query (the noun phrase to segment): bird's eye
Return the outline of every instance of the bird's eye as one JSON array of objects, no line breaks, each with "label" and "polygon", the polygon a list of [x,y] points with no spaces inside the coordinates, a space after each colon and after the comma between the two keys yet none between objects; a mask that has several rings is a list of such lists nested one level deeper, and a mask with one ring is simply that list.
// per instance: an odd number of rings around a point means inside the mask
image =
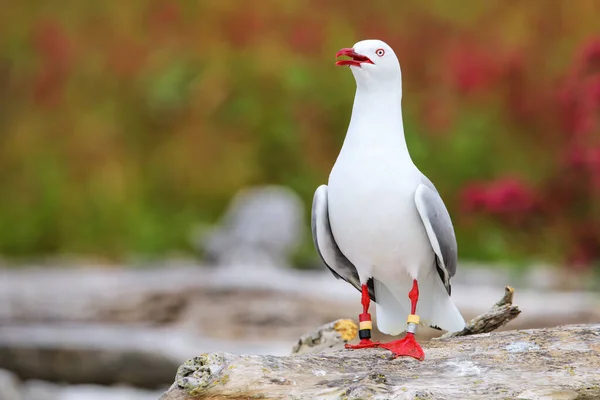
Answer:
[{"label": "bird's eye", "polygon": [[385,54],[385,50],[381,48],[379,49],[377,49],[375,53],[376,53],[377,56],[381,57]]}]

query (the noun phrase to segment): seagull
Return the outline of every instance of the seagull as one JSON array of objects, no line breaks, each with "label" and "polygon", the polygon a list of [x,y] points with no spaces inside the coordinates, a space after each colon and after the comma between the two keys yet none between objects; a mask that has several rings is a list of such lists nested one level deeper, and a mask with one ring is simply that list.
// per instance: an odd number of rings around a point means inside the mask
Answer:
[{"label": "seagull", "polygon": [[[340,152],[330,173],[328,183],[318,187],[313,198],[311,224],[314,244],[320,257],[336,278],[345,280],[361,292],[362,312],[359,316],[359,344],[345,346],[350,349],[381,347],[390,350],[394,357],[409,356],[422,361],[426,355],[414,336],[418,324],[454,332],[464,329],[465,321],[451,299],[451,279],[457,271],[457,243],[451,219],[443,201],[434,185],[413,163],[405,141],[401,108],[402,90],[400,64],[392,48],[381,40],[363,40],[348,48],[340,49],[335,58],[343,56],[350,58],[337,60],[336,65],[349,67],[356,81],[356,91],[349,126]],[[371,342],[372,319],[369,311],[370,301],[376,302],[376,325],[381,332],[396,336],[405,331],[405,338],[387,343]]]}]

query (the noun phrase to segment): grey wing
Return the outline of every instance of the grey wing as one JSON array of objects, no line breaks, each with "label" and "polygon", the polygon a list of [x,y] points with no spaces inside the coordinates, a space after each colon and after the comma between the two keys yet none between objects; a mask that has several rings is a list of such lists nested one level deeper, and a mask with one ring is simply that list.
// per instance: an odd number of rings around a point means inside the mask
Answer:
[{"label": "grey wing", "polygon": [[436,257],[436,268],[448,293],[451,294],[451,289],[450,280],[455,275],[457,267],[457,243],[453,226],[450,216],[443,201],[440,196],[435,187],[424,175],[423,177],[423,183],[418,186],[415,192],[415,203]]},{"label": "grey wing", "polygon": [[[327,185],[321,185],[316,190],[313,198],[311,224],[313,240],[316,249],[322,260],[336,278],[344,280],[354,286],[357,290],[361,291],[361,285],[358,273],[355,267],[352,263],[341,251],[336,242],[331,229],[328,210],[328,202]],[[373,301],[375,300],[373,280],[371,278],[368,282],[370,296]]]}]

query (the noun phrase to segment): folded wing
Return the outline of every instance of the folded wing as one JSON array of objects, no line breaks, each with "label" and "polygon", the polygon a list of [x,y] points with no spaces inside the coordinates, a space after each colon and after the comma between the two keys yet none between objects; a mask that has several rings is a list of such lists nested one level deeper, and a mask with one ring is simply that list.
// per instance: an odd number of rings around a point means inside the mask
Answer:
[{"label": "folded wing", "polygon": [[418,185],[415,194],[415,203],[433,250],[436,256],[436,268],[441,279],[449,295],[451,291],[450,279],[455,275],[457,267],[457,243],[451,219],[443,201],[432,183],[424,176],[423,184]]},{"label": "folded wing", "polygon": [[[338,246],[333,235],[330,224],[328,212],[328,204],[327,185],[321,185],[316,190],[313,198],[311,223],[313,240],[317,251],[323,261],[336,278],[344,280],[354,286],[357,290],[361,291],[361,285],[358,273],[351,261],[347,259]],[[375,297],[372,278],[368,282],[370,298],[375,302]]]}]

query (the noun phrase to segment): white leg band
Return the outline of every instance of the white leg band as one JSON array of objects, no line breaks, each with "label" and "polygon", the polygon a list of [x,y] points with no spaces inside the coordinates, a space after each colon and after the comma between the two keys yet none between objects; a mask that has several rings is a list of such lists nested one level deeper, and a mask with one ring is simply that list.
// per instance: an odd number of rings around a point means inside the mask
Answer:
[{"label": "white leg band", "polygon": [[408,322],[407,333],[410,333],[415,334],[417,329],[417,324],[410,322],[409,324]]}]

